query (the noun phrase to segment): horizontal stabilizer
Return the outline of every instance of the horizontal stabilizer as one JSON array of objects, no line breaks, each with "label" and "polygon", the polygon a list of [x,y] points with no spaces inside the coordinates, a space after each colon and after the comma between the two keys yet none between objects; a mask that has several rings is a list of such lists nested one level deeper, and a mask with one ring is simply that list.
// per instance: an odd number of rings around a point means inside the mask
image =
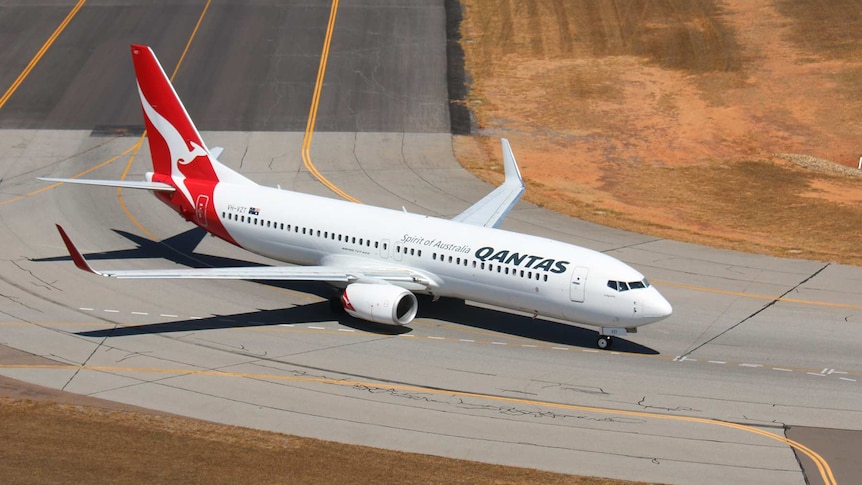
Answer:
[{"label": "horizontal stabilizer", "polygon": [[223,152],[223,147],[217,147],[219,146],[209,149],[210,157],[213,159],[218,160]]},{"label": "horizontal stabilizer", "polygon": [[141,189],[153,191],[173,191],[176,189],[168,184],[157,182],[135,181],[106,180],[90,179],[78,179],[58,178],[40,177],[38,180],[53,182],[69,183],[76,184],[102,186],[117,187],[135,189]]}]

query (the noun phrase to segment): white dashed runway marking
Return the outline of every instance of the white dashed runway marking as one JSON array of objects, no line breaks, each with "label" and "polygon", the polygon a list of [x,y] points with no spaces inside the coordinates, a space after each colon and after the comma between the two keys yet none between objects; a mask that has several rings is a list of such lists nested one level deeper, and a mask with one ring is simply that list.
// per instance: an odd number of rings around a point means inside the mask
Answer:
[{"label": "white dashed runway marking", "polygon": [[[632,356],[614,351],[602,351],[597,349],[583,348],[578,348],[533,344],[525,344],[497,341],[458,338],[459,339],[436,336],[424,336],[406,333],[395,335],[399,337],[439,341],[447,341],[481,345],[510,346],[533,349],[543,349],[572,352],[597,353],[602,353],[606,355],[623,356]],[[813,369],[778,367],[769,367],[762,364],[716,360],[706,360],[702,363],[734,366],[738,368],[759,369],[764,368],[780,372],[791,373],[797,372],[819,377],[836,376],[842,381],[855,383],[859,380],[847,376],[850,372],[837,370],[831,368]],[[322,326],[307,326],[284,323],[282,324],[272,324],[272,327],[301,330],[332,331]],[[160,317],[164,318],[197,320],[215,317],[181,316],[176,314],[158,313]],[[367,335],[369,333],[348,328],[336,328],[337,332],[343,334]],[[683,355],[672,358],[672,362],[699,363],[698,359],[694,359]],[[129,311],[129,315],[142,316],[150,316],[151,312],[135,311]],[[101,312],[119,314],[124,312],[114,309],[102,309]],[[94,312],[100,311],[90,307],[80,307],[79,311]],[[218,318],[219,322],[235,323],[236,320],[225,318]],[[254,325],[266,326],[267,322],[256,321],[248,323]],[[660,358],[669,358],[660,356],[654,356]]]}]

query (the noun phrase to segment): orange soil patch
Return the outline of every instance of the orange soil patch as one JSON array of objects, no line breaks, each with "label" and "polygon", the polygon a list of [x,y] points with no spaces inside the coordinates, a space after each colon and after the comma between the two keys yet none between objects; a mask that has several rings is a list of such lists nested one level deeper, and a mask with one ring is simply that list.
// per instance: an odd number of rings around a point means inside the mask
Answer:
[{"label": "orange soil patch", "polygon": [[499,176],[499,135],[510,138],[528,184],[529,200],[588,220],[655,235],[738,249],[862,264],[851,243],[862,229],[862,208],[846,202],[862,199],[862,181],[802,169],[773,154],[807,154],[855,168],[862,149],[862,44],[854,33],[862,27],[862,2],[846,0],[836,2],[729,0],[636,0],[597,2],[466,0],[463,30],[467,67],[472,77],[470,105],[476,115],[480,138],[456,141],[456,152],[464,165],[492,182]]}]

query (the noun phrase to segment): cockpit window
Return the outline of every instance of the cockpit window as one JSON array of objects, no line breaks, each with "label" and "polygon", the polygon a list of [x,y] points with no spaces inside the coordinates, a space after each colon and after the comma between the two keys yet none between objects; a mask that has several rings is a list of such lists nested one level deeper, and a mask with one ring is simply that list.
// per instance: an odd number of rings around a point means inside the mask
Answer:
[{"label": "cockpit window", "polygon": [[648,288],[652,285],[645,279],[633,282],[609,281],[607,285],[608,287],[617,291],[622,292],[630,290],[635,290],[639,289]]}]

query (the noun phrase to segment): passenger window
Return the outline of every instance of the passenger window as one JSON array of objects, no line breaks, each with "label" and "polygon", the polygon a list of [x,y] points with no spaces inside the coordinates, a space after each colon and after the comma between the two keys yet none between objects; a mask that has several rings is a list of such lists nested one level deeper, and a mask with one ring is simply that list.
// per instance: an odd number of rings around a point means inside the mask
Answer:
[{"label": "passenger window", "polygon": [[543,279],[546,283],[548,280],[548,275],[546,274],[543,275]]}]

